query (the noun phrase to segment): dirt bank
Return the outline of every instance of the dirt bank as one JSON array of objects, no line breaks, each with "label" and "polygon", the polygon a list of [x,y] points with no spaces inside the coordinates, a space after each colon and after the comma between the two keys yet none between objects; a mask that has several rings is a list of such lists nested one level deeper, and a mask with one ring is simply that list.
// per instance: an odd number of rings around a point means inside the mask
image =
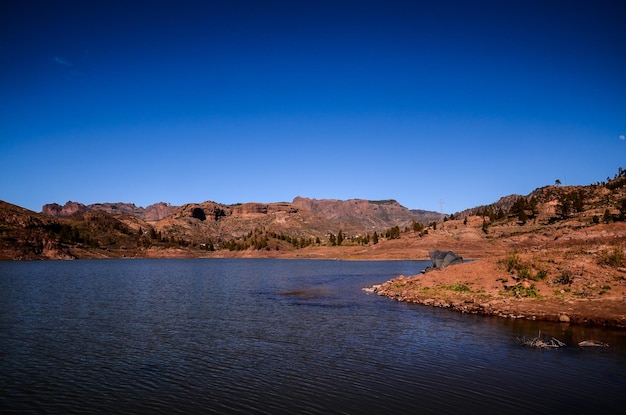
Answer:
[{"label": "dirt bank", "polygon": [[372,288],[374,292],[397,300],[447,308],[460,312],[490,315],[508,318],[518,318],[626,328],[626,280],[624,270],[596,264],[593,260],[594,254],[547,251],[542,253],[526,254],[512,253],[494,258],[486,258],[409,277],[399,277]]}]

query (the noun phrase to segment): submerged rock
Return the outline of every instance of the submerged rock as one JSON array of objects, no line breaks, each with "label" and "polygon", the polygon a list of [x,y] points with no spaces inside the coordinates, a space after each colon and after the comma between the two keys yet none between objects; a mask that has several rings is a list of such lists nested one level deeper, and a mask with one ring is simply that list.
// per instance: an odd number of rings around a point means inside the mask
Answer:
[{"label": "submerged rock", "polygon": [[595,340],[585,340],[578,343],[578,346],[583,347],[608,347],[609,345],[605,343]]}]

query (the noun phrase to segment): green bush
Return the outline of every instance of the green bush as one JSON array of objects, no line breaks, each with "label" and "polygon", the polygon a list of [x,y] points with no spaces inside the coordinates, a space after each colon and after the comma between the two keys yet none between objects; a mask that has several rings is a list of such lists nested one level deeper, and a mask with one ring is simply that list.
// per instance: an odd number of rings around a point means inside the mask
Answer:
[{"label": "green bush", "polygon": [[534,284],[529,287],[524,287],[520,285],[515,287],[514,292],[517,295],[523,297],[531,298],[535,298],[539,297],[539,295]]},{"label": "green bush", "polygon": [[444,286],[442,288],[453,291],[462,292],[471,292],[471,290],[467,285],[460,283],[456,283],[452,285]]},{"label": "green bush", "polygon": [[547,271],[542,269],[537,272],[537,274],[533,275],[531,278],[532,280],[539,281],[545,280],[547,277],[548,273]]},{"label": "green bush", "polygon": [[540,270],[535,274],[533,271],[533,266],[522,262],[518,254],[516,253],[509,253],[502,262],[506,268],[507,272],[517,272],[517,279],[527,279],[536,281],[543,280],[547,277],[547,270]]}]

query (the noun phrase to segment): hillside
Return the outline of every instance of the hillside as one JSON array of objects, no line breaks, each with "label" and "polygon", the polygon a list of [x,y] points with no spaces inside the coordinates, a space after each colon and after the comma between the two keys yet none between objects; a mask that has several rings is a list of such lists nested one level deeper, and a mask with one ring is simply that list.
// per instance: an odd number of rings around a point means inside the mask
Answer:
[{"label": "hillside", "polygon": [[395,228],[397,232],[419,222],[427,213],[415,214],[394,201],[340,200],[317,200],[298,197],[291,203],[248,203],[228,205],[210,201],[175,206],[165,203],[159,203],[143,208],[130,203],[101,203],[86,205],[71,201],[62,206],[55,203],[44,205],[40,214],[3,202],[0,206],[1,214],[0,259],[53,259],[107,257],[200,256],[234,253],[258,256],[285,254],[310,246],[326,247],[338,244],[364,244],[369,238]]},{"label": "hillside", "polygon": [[546,320],[626,328],[626,176],[621,170],[613,180],[588,186],[548,186],[535,190],[530,195],[504,198],[493,204],[460,213],[437,230],[430,230],[427,236],[406,238],[404,247],[420,257],[433,249],[451,250],[468,258],[479,258],[474,261],[419,275],[397,278],[371,289],[378,293],[398,300],[446,308],[457,311],[503,317]]},{"label": "hillside", "polygon": [[355,200],[320,200],[296,197],[293,202],[264,203],[250,203],[227,205],[209,201],[178,206],[160,203],[143,208],[130,203],[104,203],[85,205],[75,202],[45,205],[40,214],[3,202],[0,206],[0,259],[35,259],[107,257],[202,256],[315,257],[400,259],[427,258],[429,249],[452,249],[467,257],[478,258],[528,246],[553,245],[557,240],[579,238],[601,223],[609,224],[623,221],[626,196],[624,192],[626,177],[622,170],[611,180],[586,186],[547,186],[537,189],[526,196],[514,195],[504,197],[490,205],[473,208],[446,217],[442,223],[438,212],[411,211],[392,200],[379,201]]}]

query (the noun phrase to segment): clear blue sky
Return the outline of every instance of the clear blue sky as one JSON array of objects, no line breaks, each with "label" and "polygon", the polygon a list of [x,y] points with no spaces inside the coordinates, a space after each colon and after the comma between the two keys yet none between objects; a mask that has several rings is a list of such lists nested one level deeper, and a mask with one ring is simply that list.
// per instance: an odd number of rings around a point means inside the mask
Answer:
[{"label": "clear blue sky", "polygon": [[162,201],[178,204],[211,200],[223,203],[291,201],[296,195],[320,199],[395,199],[408,208],[431,210],[453,212],[485,204],[512,193],[524,194],[558,179],[565,184],[588,184],[606,179],[626,164],[626,7],[625,1],[293,1],[51,1],[5,0],[0,3],[0,199],[37,211],[47,202],[130,202],[143,206]]}]

